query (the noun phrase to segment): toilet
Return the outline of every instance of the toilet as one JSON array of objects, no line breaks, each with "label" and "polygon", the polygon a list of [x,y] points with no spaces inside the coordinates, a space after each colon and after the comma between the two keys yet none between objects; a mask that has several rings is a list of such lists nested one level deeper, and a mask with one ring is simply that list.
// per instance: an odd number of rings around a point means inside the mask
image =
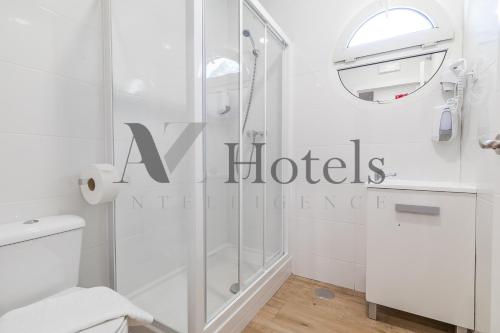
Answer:
[{"label": "toilet", "polygon": [[[11,223],[0,225],[0,266],[2,270],[0,278],[0,317],[10,311],[44,299],[53,298],[77,292],[82,289],[77,287],[79,275],[80,258],[83,230],[86,222],[78,216],[64,215]],[[82,331],[86,333],[128,333],[128,327],[126,317],[120,317]]]}]

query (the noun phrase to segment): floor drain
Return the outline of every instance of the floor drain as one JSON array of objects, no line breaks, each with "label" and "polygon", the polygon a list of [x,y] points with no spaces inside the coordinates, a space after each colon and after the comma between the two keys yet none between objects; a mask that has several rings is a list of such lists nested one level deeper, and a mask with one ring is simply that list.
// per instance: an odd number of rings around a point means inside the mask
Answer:
[{"label": "floor drain", "polygon": [[335,294],[331,291],[329,289],[323,288],[319,288],[315,290],[315,296],[320,299],[326,300],[330,300],[335,298]]},{"label": "floor drain", "polygon": [[236,294],[240,291],[240,287],[239,283],[235,283],[231,285],[230,289],[231,293]]}]

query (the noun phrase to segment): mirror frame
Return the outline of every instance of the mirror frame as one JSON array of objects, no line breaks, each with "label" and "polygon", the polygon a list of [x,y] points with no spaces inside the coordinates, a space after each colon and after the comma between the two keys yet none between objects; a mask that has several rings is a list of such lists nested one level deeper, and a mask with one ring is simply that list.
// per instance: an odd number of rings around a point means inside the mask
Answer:
[{"label": "mirror frame", "polygon": [[350,95],[354,97],[358,100],[365,102],[379,104],[390,104],[398,101],[399,100],[381,101],[369,101],[365,100],[354,94],[352,90],[347,87],[342,78],[341,72],[346,70],[369,66],[376,65],[388,62],[403,60],[411,58],[416,58],[422,56],[441,53],[444,53],[443,58],[439,66],[425,84],[421,86],[407,94],[408,97],[416,93],[428,85],[428,83],[434,79],[434,78],[439,72],[445,63],[448,55],[448,50],[434,51],[434,50],[429,52],[410,56],[405,56],[397,57],[382,61],[374,62],[366,64],[355,65],[341,68],[337,69],[337,74],[341,83],[343,87]]}]

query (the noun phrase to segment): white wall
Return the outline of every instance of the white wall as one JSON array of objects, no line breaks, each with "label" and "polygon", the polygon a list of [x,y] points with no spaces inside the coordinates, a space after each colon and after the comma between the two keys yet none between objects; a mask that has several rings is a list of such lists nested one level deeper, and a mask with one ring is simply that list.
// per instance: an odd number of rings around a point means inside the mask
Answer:
[{"label": "white wall", "polygon": [[[353,144],[348,140],[361,139],[363,182],[367,179],[367,157],[384,157],[386,172],[397,172],[399,179],[450,181],[460,181],[460,146],[458,142],[447,144],[436,145],[431,142],[431,114],[434,107],[443,104],[439,80],[434,80],[420,91],[394,104],[386,105],[376,105],[356,99],[343,88],[338,78],[332,59],[337,40],[350,19],[373,1],[367,0],[318,0],[313,2],[298,0],[262,0],[263,4],[292,40],[294,57],[292,73],[292,107],[288,111],[293,119],[292,130],[294,159],[298,160],[306,154],[309,149],[324,162],[328,157],[342,157],[348,164],[348,171],[339,171],[339,178],[346,174],[352,182],[354,151]],[[303,181],[295,184],[291,226],[292,230],[291,251],[294,256],[294,273],[311,278],[362,291],[365,287],[365,229],[360,196],[364,196],[364,187],[360,185],[330,185],[323,182],[317,185],[309,185]],[[441,0],[440,2],[450,16],[456,33],[456,42],[449,56],[455,58],[460,56],[463,18],[463,1]],[[324,195],[334,202],[335,207],[325,200]],[[321,169],[317,167],[314,174],[321,176]],[[353,197],[354,208],[350,208]]]},{"label": "white wall", "polygon": [[500,131],[500,119],[499,115],[500,99],[499,89],[500,83],[500,75],[499,62],[500,57],[499,48],[500,43],[498,1],[494,0],[467,0],[465,6],[464,55],[468,61],[470,68],[475,71],[477,82],[469,81],[464,108],[465,115],[463,145],[463,179],[477,183],[479,187],[476,228],[477,235],[476,310],[476,332],[487,333],[500,331],[500,322],[498,314],[500,310],[500,268],[499,263],[500,229],[498,224],[500,211],[500,177],[498,171],[500,167],[500,157],[490,150],[481,151],[478,144],[479,139],[494,139]]},{"label": "white wall", "polygon": [[69,213],[83,216],[87,223],[84,234],[80,281],[81,286],[108,285],[106,233],[107,214],[105,206],[89,207],[81,198],[77,182],[80,171],[88,164],[105,161],[104,150],[104,119],[102,91],[103,86],[101,8],[100,0],[18,0],[0,2],[0,155],[2,159],[0,169],[3,176],[0,182],[0,224],[35,217]]}]

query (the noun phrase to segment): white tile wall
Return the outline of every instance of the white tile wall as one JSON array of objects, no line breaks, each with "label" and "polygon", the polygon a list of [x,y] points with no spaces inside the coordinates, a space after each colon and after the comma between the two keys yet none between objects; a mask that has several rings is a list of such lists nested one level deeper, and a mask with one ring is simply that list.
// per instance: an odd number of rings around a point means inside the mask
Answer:
[{"label": "white tile wall", "polygon": [[477,183],[479,188],[476,222],[476,243],[477,247],[476,276],[476,331],[483,333],[496,332],[500,330],[500,320],[498,314],[500,310],[500,269],[499,261],[500,229],[498,224],[500,209],[500,178],[498,172],[500,165],[500,158],[492,151],[479,149],[478,139],[493,139],[500,131],[500,119],[498,111],[500,103],[499,85],[500,81],[499,52],[500,37],[499,32],[500,21],[499,2],[495,0],[482,0],[474,1],[466,0],[466,6],[464,44],[464,54],[468,61],[470,68],[475,71],[477,80],[476,84],[470,84],[467,92],[464,110],[463,165],[462,171],[464,179]]},{"label": "white tile wall", "polygon": [[108,285],[107,232],[107,206],[89,207],[81,198],[77,184],[78,175],[85,165],[105,162],[104,147],[104,117],[102,92],[103,76],[102,57],[101,0],[17,0],[0,2],[0,92],[0,153],[2,157],[0,187],[0,223],[7,223],[15,220],[59,214],[76,214],[85,218],[87,225],[84,232],[80,280],[81,286]]},{"label": "white tile wall", "polygon": [[[287,111],[291,121],[293,157],[297,160],[304,156],[310,148],[323,162],[330,157],[341,157],[348,165],[348,169],[337,171],[338,178],[348,177],[351,182],[353,177],[354,146],[349,140],[361,139],[362,180],[366,182],[368,159],[375,157],[386,157],[386,172],[397,172],[400,179],[454,181],[460,181],[460,142],[439,146],[432,143],[430,137],[431,129],[430,115],[434,107],[443,103],[439,80],[435,80],[419,92],[394,104],[379,105],[357,100],[343,88],[332,61],[333,53],[339,36],[351,18],[373,0],[318,0],[313,2],[298,0],[261,0],[264,6],[293,41],[293,47],[291,107]],[[363,185],[330,185],[323,182],[317,185],[309,185],[303,181],[293,186],[291,251],[294,256],[294,270],[296,274],[363,291],[365,287],[365,238],[364,217],[362,208],[364,191]],[[450,58],[460,57],[463,19],[463,1],[441,0],[441,4],[449,15],[455,28],[456,42],[449,54]],[[325,196],[334,198],[335,208],[325,209]],[[314,174],[321,176],[321,165],[315,161]],[[355,198],[355,207],[351,206],[351,198]],[[306,203],[307,209],[302,209],[302,200]]]}]

